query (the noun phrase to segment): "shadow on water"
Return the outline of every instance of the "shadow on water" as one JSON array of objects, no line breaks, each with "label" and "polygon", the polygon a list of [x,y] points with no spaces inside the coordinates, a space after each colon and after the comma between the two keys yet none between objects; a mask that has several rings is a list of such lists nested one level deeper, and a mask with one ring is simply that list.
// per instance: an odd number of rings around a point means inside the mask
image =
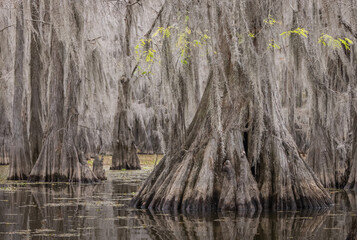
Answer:
[{"label": "shadow on water", "polygon": [[205,216],[188,216],[153,213],[143,210],[132,209],[128,207],[129,201],[149,172],[145,171],[136,171],[130,172],[114,171],[109,173],[108,181],[94,185],[61,183],[57,184],[32,184],[17,182],[0,184],[0,239],[16,240],[21,239],[166,239],[172,240],[177,239],[249,239],[253,240],[274,239],[357,239],[357,195],[351,192],[336,191],[332,192],[336,205],[325,211],[265,212],[250,216],[240,216],[233,213],[227,213]]}]

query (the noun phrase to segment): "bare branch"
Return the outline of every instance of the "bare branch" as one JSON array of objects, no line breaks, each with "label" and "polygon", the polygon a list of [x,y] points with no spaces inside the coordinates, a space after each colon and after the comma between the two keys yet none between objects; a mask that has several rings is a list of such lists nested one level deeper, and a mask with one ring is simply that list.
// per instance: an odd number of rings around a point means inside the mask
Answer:
[{"label": "bare branch", "polygon": [[11,27],[15,26],[15,24],[11,24],[13,25],[10,25],[0,30],[0,32],[2,32]]}]

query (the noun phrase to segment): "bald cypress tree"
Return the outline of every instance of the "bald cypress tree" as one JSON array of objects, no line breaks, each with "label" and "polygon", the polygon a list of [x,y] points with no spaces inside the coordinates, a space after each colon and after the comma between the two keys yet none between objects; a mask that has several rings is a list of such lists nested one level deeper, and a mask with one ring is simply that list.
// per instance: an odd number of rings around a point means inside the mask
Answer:
[{"label": "bald cypress tree", "polygon": [[[270,40],[283,32],[282,28],[275,29],[271,26],[284,16],[283,3],[274,9],[272,1],[220,1],[210,0],[199,3],[166,2],[166,14],[162,17],[165,26],[177,24],[178,20],[168,15],[182,5],[184,9],[194,9],[198,11],[187,13],[190,19],[202,19],[200,29],[206,31],[211,40],[207,48],[208,74],[206,88],[192,122],[186,131],[183,142],[175,146],[176,150],[167,154],[143,185],[132,201],[133,206],[160,210],[187,211],[210,211],[215,209],[245,211],[252,211],[264,208],[280,209],[319,208],[327,207],[331,202],[330,196],[312,170],[299,154],[297,146],[283,119],[277,83],[279,78],[275,59],[280,55],[278,43]],[[165,57],[174,51],[166,44],[163,50]],[[164,69],[174,68],[167,60]],[[283,22],[282,27],[289,28],[291,22]]]}]

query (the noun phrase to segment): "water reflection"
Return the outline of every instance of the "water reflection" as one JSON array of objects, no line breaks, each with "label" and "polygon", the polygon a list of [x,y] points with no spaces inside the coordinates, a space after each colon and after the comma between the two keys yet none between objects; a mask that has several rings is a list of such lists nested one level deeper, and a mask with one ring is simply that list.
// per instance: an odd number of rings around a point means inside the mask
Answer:
[{"label": "water reflection", "polygon": [[107,181],[96,185],[74,184],[29,184],[25,183],[9,184],[1,184],[0,189],[0,239],[142,239],[204,239],[245,239],[250,240],[281,239],[357,239],[357,195],[351,192],[336,191],[332,193],[336,205],[325,211],[277,212],[273,213],[265,212],[251,216],[240,216],[233,213],[228,213],[206,216],[188,216],[153,213],[143,210],[130,209],[126,206],[143,179],[147,176],[148,172],[135,171],[133,172],[111,172]]}]

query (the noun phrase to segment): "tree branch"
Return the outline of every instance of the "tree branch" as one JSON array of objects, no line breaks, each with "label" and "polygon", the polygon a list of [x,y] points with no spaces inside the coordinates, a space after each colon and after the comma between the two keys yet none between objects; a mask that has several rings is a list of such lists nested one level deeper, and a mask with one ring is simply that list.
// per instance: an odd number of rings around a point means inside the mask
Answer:
[{"label": "tree branch", "polygon": [[164,7],[166,3],[166,0],[165,2],[162,6],[160,10],[157,15],[157,16],[154,21],[148,32],[144,35],[147,39],[148,37],[151,33],[156,24],[162,13],[164,9]]},{"label": "tree branch", "polygon": [[24,20],[28,21],[37,22],[45,24],[52,25],[52,23],[43,21],[41,20],[27,19]]},{"label": "tree branch", "polygon": [[338,16],[339,19],[343,26],[357,39],[357,33],[353,32],[352,28],[349,24],[344,21],[343,20],[341,16]]},{"label": "tree branch", "polygon": [[0,30],[0,32],[2,32],[11,27],[15,26],[15,24],[11,24],[13,25],[10,25]]}]

